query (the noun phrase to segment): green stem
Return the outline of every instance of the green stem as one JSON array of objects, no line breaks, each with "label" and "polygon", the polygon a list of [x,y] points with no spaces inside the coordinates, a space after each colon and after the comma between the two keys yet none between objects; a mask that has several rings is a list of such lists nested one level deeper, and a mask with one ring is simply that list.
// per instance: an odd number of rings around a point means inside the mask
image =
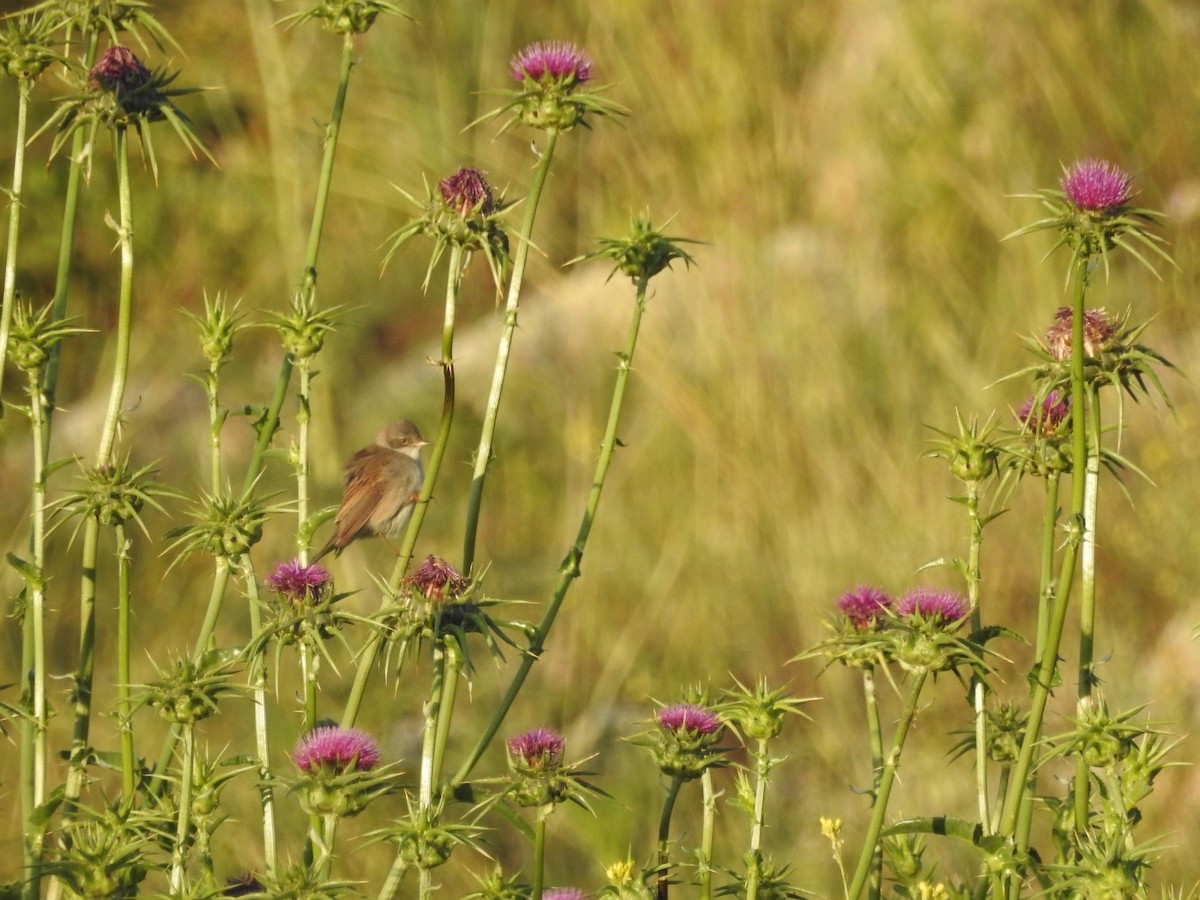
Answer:
[{"label": "green stem", "polygon": [[[1005,800],[1001,822],[1001,834],[1015,837],[1019,853],[1028,849],[1029,829],[1026,818],[1019,816],[1025,794],[1032,788],[1031,776],[1034,770],[1034,757],[1039,747],[1042,726],[1055,675],[1084,524],[1086,449],[1085,393],[1083,345],[1083,317],[1087,283],[1088,257],[1075,260],[1073,310],[1071,375],[1072,435],[1072,513],[1053,604],[1053,611],[1043,653],[1036,663],[1036,675],[1032,688],[1029,717]],[[1023,828],[1017,831],[1019,817]]]},{"label": "green stem", "polygon": [[893,735],[891,747],[883,767],[872,809],[872,815],[854,876],[847,894],[848,900],[856,900],[861,894],[873,867],[872,863],[882,830],[890,794],[898,770],[901,753],[909,730],[915,718],[922,689],[929,672],[922,670],[914,675],[909,689],[904,708]]},{"label": "green stem", "polygon": [[703,801],[702,828],[700,848],[698,858],[698,876],[699,900],[711,900],[712,896],[713,849],[715,836],[716,803],[717,797],[713,784],[710,768],[706,768],[701,777]]},{"label": "green stem", "polygon": [[[874,666],[863,668],[863,686],[869,741],[872,763],[872,802],[877,797],[884,764],[883,737],[874,676]],[[881,891],[883,858],[881,849],[877,847],[873,861],[868,895],[871,900],[878,900]]]},{"label": "green stem", "polygon": [[449,737],[449,733],[455,707],[455,701],[460,674],[466,658],[456,638],[448,636],[444,640],[444,650],[446,659],[442,692],[441,696],[433,758],[433,777],[435,785],[441,778],[444,767],[445,753]]},{"label": "green stem", "polygon": [[[977,802],[979,821],[986,834],[991,832],[991,816],[989,808],[988,777],[986,686],[979,674],[973,673],[971,683],[971,699],[974,715],[975,739],[975,771]],[[980,483],[976,480],[971,480],[966,483],[967,488],[966,503],[969,525],[969,550],[965,575],[971,612],[971,628],[977,633],[982,627],[980,601],[981,566],[980,562],[983,531],[983,522],[980,512]]]},{"label": "green stem", "polygon": [[298,435],[297,440],[297,457],[295,461],[297,488],[297,549],[301,562],[306,564],[308,557],[307,541],[302,538],[308,518],[309,501],[310,435],[311,409],[311,381],[312,377],[311,358],[305,358],[298,363],[300,377],[298,391],[298,409],[296,415]]},{"label": "green stem", "polygon": [[424,705],[424,717],[423,740],[419,781],[419,808],[422,819],[428,824],[428,811],[432,808],[434,789],[434,760],[438,719],[440,710],[446,659],[443,647],[444,637],[439,636],[434,642],[432,669],[428,699]]},{"label": "green stem", "polygon": [[[1083,721],[1091,711],[1095,683],[1094,652],[1096,601],[1096,529],[1101,448],[1101,417],[1098,397],[1094,388],[1089,384],[1086,391],[1088,420],[1088,450],[1085,477],[1085,489],[1083,523],[1080,552],[1080,635],[1077,695],[1077,715]],[[1074,787],[1074,806],[1075,828],[1080,833],[1086,831],[1088,823],[1090,784],[1090,769],[1082,756],[1077,760]]]},{"label": "green stem", "polygon": [[[444,321],[439,365],[442,369],[444,393],[441,417],[425,474],[425,479],[404,537],[399,556],[389,581],[389,589],[382,598],[381,610],[391,603],[412,557],[417,539],[444,460],[455,412],[455,375],[453,361],[453,344],[457,299],[461,284],[461,277],[467,261],[460,245],[452,244],[448,268]],[[362,702],[381,639],[378,634],[372,634],[363,648],[342,718],[342,727],[353,726]]]},{"label": "green stem", "polygon": [[1060,478],[1059,474],[1051,474],[1046,481],[1046,500],[1043,521],[1042,548],[1040,574],[1037,631],[1034,659],[1041,659],[1044,653],[1051,618],[1054,594],[1053,568],[1054,564],[1057,525],[1059,516],[1058,501]]},{"label": "green stem", "polygon": [[549,813],[553,808],[552,804],[549,808],[539,809],[535,822],[534,831],[534,848],[533,881],[530,896],[532,900],[541,900],[543,894],[545,859],[546,830]]},{"label": "green stem", "polygon": [[498,731],[530,671],[543,652],[545,643],[570,586],[581,573],[581,563],[591,529],[598,511],[602,491],[617,443],[616,437],[635,350],[642,316],[645,310],[647,282],[638,281],[634,310],[624,350],[618,354],[619,364],[605,433],[601,446],[593,481],[576,538],[560,567],[560,578],[542,619],[532,637],[509,686],[477,742],[452,779],[452,785],[457,786],[465,781]]},{"label": "green stem", "polygon": [[210,491],[213,497],[222,495],[221,427],[223,423],[219,403],[219,380],[220,362],[212,362],[206,382],[206,392],[209,416],[210,472]]},{"label": "green stem", "polygon": [[749,852],[750,868],[747,879],[746,894],[747,900],[757,900],[761,878],[763,859],[761,850],[763,833],[765,826],[765,811],[766,789],[772,764],[768,751],[768,741],[764,738],[759,738],[754,756],[755,772],[755,795]]},{"label": "green stem", "polygon": [[314,651],[306,639],[300,643],[300,663],[304,695],[304,704],[302,733],[306,734],[314,728],[317,720],[317,681],[314,660]]},{"label": "green stem", "polygon": [[398,853],[389,871],[378,895],[378,900],[393,900],[398,893],[408,866],[402,855]]},{"label": "green stem", "polygon": [[[0,391],[2,391],[5,365],[15,298],[15,288],[20,222],[22,207],[24,164],[26,155],[26,139],[29,103],[33,81],[27,78],[20,78],[16,126],[12,184],[9,197],[10,206],[2,297],[0,305]],[[4,404],[0,403],[0,419],[4,414]]]},{"label": "green stem", "polygon": [[[266,706],[268,680],[264,646],[259,645],[259,649],[249,660],[248,666],[254,712],[256,757],[258,762],[259,790],[263,824],[264,860],[266,874],[273,875],[277,867],[277,844],[274,799],[270,765],[270,750]],[[251,635],[257,636],[262,630],[261,607],[257,583],[251,557],[247,552],[241,559],[243,579],[247,594]]]},{"label": "green stem", "polygon": [[119,205],[118,239],[121,258],[117,334],[113,377],[108,405],[96,458],[96,468],[111,464],[116,436],[120,421],[129,364],[134,264],[133,217],[128,161],[128,135],[126,126],[118,126],[115,131],[115,149],[117,161]]},{"label": "green stem", "polygon": [[131,639],[130,552],[124,523],[118,521],[114,527],[118,573],[118,616],[117,679],[118,702],[117,706],[121,748],[124,800],[131,803],[136,788],[137,766],[131,721],[132,712]]},{"label": "green stem", "polygon": [[[52,322],[56,324],[66,318],[75,230],[84,163],[85,129],[77,129],[73,137],[64,200],[64,206],[56,271],[55,292],[53,301]],[[61,346],[56,343],[49,351],[43,384],[47,403],[47,428],[43,443],[43,457],[48,458],[50,426],[56,406],[57,388]],[[95,61],[98,47],[99,32],[91,32],[83,64],[84,70],[90,71]]]},{"label": "green stem", "polygon": [[681,775],[674,775],[669,786],[660,815],[658,834],[657,861],[659,872],[657,879],[657,900],[665,900],[668,896],[670,877],[670,825],[675,804],[684,781]]},{"label": "green stem", "polygon": [[513,339],[517,325],[520,297],[534,223],[558,138],[558,131],[551,129],[546,132],[546,141],[541,153],[529,194],[525,202],[525,214],[516,242],[512,273],[506,301],[504,323],[498,348],[493,377],[481,429],[480,440],[476,454],[468,504],[463,556],[463,573],[470,575],[473,567],[479,518],[486,475],[492,459],[492,445]]},{"label": "green stem", "polygon": [[182,725],[183,737],[183,757],[181,763],[181,780],[175,842],[173,850],[170,883],[173,894],[178,894],[183,884],[191,811],[191,798],[194,774],[195,724],[190,722]]}]

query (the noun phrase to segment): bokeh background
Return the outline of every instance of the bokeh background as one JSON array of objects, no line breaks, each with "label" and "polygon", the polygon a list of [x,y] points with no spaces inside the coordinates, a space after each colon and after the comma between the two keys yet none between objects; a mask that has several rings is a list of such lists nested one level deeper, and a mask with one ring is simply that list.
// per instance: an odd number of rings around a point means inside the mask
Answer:
[{"label": "bokeh background", "polygon": [[[320,503],[337,502],[340,462],[391,418],[410,417],[432,432],[439,408],[440,290],[420,291],[429,248],[415,240],[380,274],[385,239],[415,212],[394,185],[416,194],[462,165],[478,165],[514,199],[529,186],[532,132],[466,125],[499,103],[511,54],[533,39],[569,39],[586,47],[629,117],[574,132],[561,142],[534,236],[536,249],[485,503],[479,550],[492,596],[543,604],[581,514],[631,302],[630,289],[600,266],[562,267],[645,209],[673,233],[699,239],[696,268],[661,276],[648,310],[619,450],[579,580],[506,731],[546,725],[562,730],[613,799],[555,817],[549,880],[597,888],[610,861],[649,858],[662,788],[643,752],[620,740],[685,685],[768,681],[817,700],[787,729],[768,814],[767,847],[807,890],[831,896],[839,884],[817,816],[844,817],[851,845],[865,823],[868,764],[854,673],[787,661],[821,637],[834,600],[855,584],[958,586],[949,572],[916,572],[928,560],[965,551],[967,528],[945,465],[922,458],[936,427],[952,428],[956,416],[1007,419],[1030,385],[997,380],[1031,362],[1020,336],[1041,334],[1064,299],[1065,256],[1044,257],[1052,238],[1001,239],[1042,212],[1020,193],[1056,185],[1063,165],[1088,155],[1112,159],[1133,174],[1139,202],[1170,214],[1161,230],[1179,267],[1153,276],[1122,258],[1091,302],[1152,322],[1144,339],[1179,367],[1163,377],[1175,406],[1127,404],[1120,449],[1150,476],[1107,483],[1101,506],[1098,653],[1106,698],[1118,710],[1147,704],[1146,716],[1181,737],[1197,726],[1197,459],[1200,437],[1196,389],[1200,213],[1200,7],[1183,0],[879,2],[552,0],[411,0],[412,21],[381,21],[359,45],[320,264],[319,301],[346,309],[316,380],[316,490]],[[199,352],[183,310],[200,311],[204,291],[239,298],[252,319],[282,307],[296,287],[340,42],[314,25],[284,31],[270,23],[303,4],[209,0],[153,7],[184,50],[148,48],[147,63],[182,69],[178,83],[212,88],[180,100],[220,164],[191,159],[160,132],[160,184],[136,171],[137,309],[125,447],[185,492],[204,484],[207,449]],[[102,142],[83,205],[71,312],[100,333],[71,342],[65,356],[53,456],[90,456],[107,395],[118,261],[103,217],[116,206],[108,151]],[[417,554],[459,555],[471,457],[500,323],[485,269],[477,265],[459,309],[460,418]],[[139,641],[158,660],[190,646],[207,599],[210,562],[190,559],[167,573],[161,533],[187,519],[184,504],[172,502],[135,546]],[[972,813],[969,765],[945,756],[966,713],[962,685],[943,678],[919,723],[892,807],[895,814]],[[1031,633],[1041,498],[1031,482],[1005,501],[1010,510],[986,530],[984,618]],[[64,162],[44,167],[49,138],[32,143],[18,287],[40,301],[52,295]],[[1199,777],[1187,764],[1164,772],[1141,827],[1166,848],[1155,869],[1162,884],[1200,880],[1191,844],[1200,819]],[[386,751],[414,759],[424,670],[377,688],[362,724],[383,734]],[[27,431],[11,410],[0,427],[0,525],[8,549],[26,540]],[[271,329],[244,331],[223,386],[228,406],[266,401],[281,357]],[[72,524],[55,532],[53,653],[62,674],[74,667]],[[360,543],[332,566],[354,609],[374,609],[370,574],[391,568],[386,547]],[[13,750],[0,747],[0,789],[8,799],[0,845],[0,877],[15,878],[20,837]],[[481,651],[461,718],[460,751],[506,681]],[[219,847],[226,875],[255,864],[250,786]],[[208,732],[212,752],[248,739],[250,708],[230,706]],[[278,518],[254,553],[261,571],[290,554],[294,519]],[[391,862],[387,852],[355,850],[344,871],[376,883]],[[1008,645],[1002,692],[1023,697],[1028,647]],[[17,681],[18,626],[0,626],[0,682]],[[731,808],[723,816],[724,864],[737,865],[747,826]],[[231,596],[219,636],[229,645],[245,638],[245,606]],[[248,419],[233,417],[226,434],[235,473],[252,437]],[[280,752],[296,738],[286,677],[278,696]],[[348,681],[328,673],[321,704],[336,718]],[[62,87],[43,78],[34,117],[44,121]],[[697,840],[695,797],[679,808],[681,840]],[[498,836],[495,854],[511,866],[525,858],[518,842]],[[1074,684],[1066,684],[1049,725],[1064,728]],[[949,852],[941,874],[970,873],[970,860]],[[0,93],[0,124],[12,123],[15,88]],[[276,463],[265,487],[289,490],[286,467]],[[137,733],[151,749],[157,724],[145,713]],[[51,486],[58,497],[75,483],[69,468]],[[10,371],[4,400],[19,402],[19,380]],[[472,882],[447,869],[448,895]],[[495,747],[480,772],[498,772],[503,756]],[[1190,764],[1196,746],[1184,740],[1174,758]],[[1,576],[6,596],[20,589],[11,569]],[[102,625],[100,666],[113,645]]]}]

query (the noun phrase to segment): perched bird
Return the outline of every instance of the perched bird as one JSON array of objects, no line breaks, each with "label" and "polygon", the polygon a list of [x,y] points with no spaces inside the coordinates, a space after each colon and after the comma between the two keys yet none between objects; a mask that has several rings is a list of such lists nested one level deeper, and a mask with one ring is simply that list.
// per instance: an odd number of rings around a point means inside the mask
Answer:
[{"label": "perched bird", "polygon": [[314,564],[331,551],[337,554],[359,537],[375,534],[386,537],[399,535],[407,525],[424,479],[420,450],[430,442],[423,440],[417,427],[411,421],[401,420],[390,424],[379,432],[373,444],[356,452],[345,465],[343,471],[344,495],[335,518],[335,532],[313,560]]}]

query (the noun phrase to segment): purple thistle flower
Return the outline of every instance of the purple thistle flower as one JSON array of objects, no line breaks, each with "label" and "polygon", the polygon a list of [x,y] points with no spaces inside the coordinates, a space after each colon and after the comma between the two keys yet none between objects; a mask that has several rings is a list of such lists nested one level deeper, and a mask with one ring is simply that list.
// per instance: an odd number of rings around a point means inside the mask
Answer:
[{"label": "purple thistle flower", "polygon": [[838,608],[858,631],[865,631],[886,618],[887,612],[895,606],[895,601],[889,594],[877,588],[866,586],[861,586],[844,594],[838,601]]},{"label": "purple thistle flower", "polygon": [[1079,161],[1065,171],[1060,183],[1065,196],[1074,206],[1082,210],[1103,211],[1122,206],[1131,198],[1131,177],[1116,165],[1102,160],[1093,158]]},{"label": "purple thistle flower", "polygon": [[[1109,348],[1117,335],[1117,326],[1108,316],[1104,308],[1093,308],[1084,310],[1083,333],[1084,352],[1086,358],[1096,358],[1100,352]],[[1073,312],[1070,307],[1060,307],[1055,314],[1055,321],[1046,334],[1046,340],[1051,356],[1058,361],[1070,359],[1072,352]]]},{"label": "purple thistle flower", "polygon": [[656,715],[658,725],[668,732],[683,732],[695,735],[710,735],[721,729],[722,723],[717,715],[703,706],[689,703],[682,703],[660,709]]},{"label": "purple thistle flower", "polygon": [[584,900],[585,895],[582,889],[571,887],[557,887],[544,890],[542,893],[542,900]]},{"label": "purple thistle flower", "polygon": [[567,41],[550,41],[531,44],[519,52],[510,63],[511,76],[518,81],[531,80],[543,86],[548,82],[562,82],[571,86],[579,85],[589,80],[592,73],[592,61],[588,54]]},{"label": "purple thistle flower", "polygon": [[1035,398],[1031,397],[1016,411],[1015,416],[1022,426],[1043,435],[1055,432],[1060,424],[1067,419],[1070,411],[1070,398],[1053,389],[1041,403],[1040,411],[1034,408]]},{"label": "purple thistle flower", "polygon": [[89,86],[94,90],[100,89],[110,92],[135,90],[148,84],[152,79],[152,73],[146,68],[132,51],[122,46],[111,46],[89,72]]},{"label": "purple thistle flower", "polygon": [[537,728],[507,740],[507,747],[515,762],[522,764],[524,768],[534,770],[544,770],[557,768],[562,765],[566,738],[545,728]]},{"label": "purple thistle flower", "polygon": [[310,772],[314,769],[332,768],[344,771],[369,771],[379,762],[380,749],[377,741],[367,733],[358,729],[333,726],[321,726],[314,729],[300,739],[290,759],[304,772]]},{"label": "purple thistle flower", "polygon": [[438,189],[446,205],[464,216],[476,210],[485,215],[491,214],[495,206],[492,189],[486,178],[486,173],[474,167],[462,167],[453,175],[439,181]]},{"label": "purple thistle flower", "polygon": [[897,606],[895,611],[903,618],[918,617],[928,620],[936,620],[943,624],[957,621],[965,617],[970,612],[970,605],[966,598],[952,591],[921,587],[908,590]]},{"label": "purple thistle flower", "polygon": [[452,599],[463,593],[470,586],[470,580],[445,560],[430,554],[415,571],[405,577],[404,582],[414,588],[427,599],[443,600],[448,596]]},{"label": "purple thistle flower", "polygon": [[285,562],[279,563],[266,579],[267,586],[280,597],[294,604],[320,600],[331,587],[331,576],[329,571],[319,564],[304,565],[298,558]]}]

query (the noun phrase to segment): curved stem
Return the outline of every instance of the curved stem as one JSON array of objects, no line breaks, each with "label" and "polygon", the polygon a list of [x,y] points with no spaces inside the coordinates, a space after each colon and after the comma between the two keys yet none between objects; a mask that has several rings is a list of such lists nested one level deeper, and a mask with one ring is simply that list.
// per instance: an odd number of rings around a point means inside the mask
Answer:
[{"label": "curved stem", "polygon": [[617,433],[637,342],[641,319],[645,311],[647,282],[637,282],[634,310],[624,350],[617,354],[619,362],[608,419],[590,491],[576,538],[560,566],[560,578],[541,621],[533,635],[509,686],[480,737],[452,780],[452,785],[456,786],[464,782],[496,734],[532,668],[543,652],[545,643],[570,586],[581,573],[581,562],[598,509],[602,491],[617,443]]},{"label": "curved stem", "polygon": [[505,309],[505,316],[489,395],[481,428],[480,439],[476,454],[468,504],[463,555],[463,572],[469,576],[473,567],[479,518],[486,475],[492,459],[492,445],[513,339],[517,324],[520,297],[534,223],[558,138],[558,131],[547,130],[546,139],[525,205],[525,214],[517,239]]},{"label": "curved stem", "polygon": [[861,855],[850,887],[847,893],[848,900],[856,900],[861,894],[870,873],[882,829],[890,794],[899,766],[900,756],[910,727],[915,718],[922,689],[928,673],[924,670],[914,675],[906,700],[904,708],[893,735],[892,744],[882,771],[872,810],[872,816],[864,840]]},{"label": "curved stem", "polygon": [[[439,365],[442,369],[444,390],[442,414],[425,473],[425,478],[389,582],[389,591],[382,597],[381,610],[391,603],[411,560],[417,539],[444,460],[455,412],[455,377],[453,361],[453,342],[457,300],[467,259],[460,245],[452,244],[448,268],[444,320]],[[355,721],[371,674],[381,638],[373,633],[363,648],[343,714],[342,727],[351,727]]]},{"label": "curved stem", "polygon": [[115,144],[117,161],[119,206],[118,240],[120,247],[121,262],[117,333],[113,378],[108,406],[96,458],[97,469],[110,464],[117,431],[119,426],[129,363],[134,259],[133,234],[133,217],[128,162],[128,136],[126,127],[118,126],[115,131]]},{"label": "curved stem", "polygon": [[669,874],[670,856],[670,826],[674,807],[684,780],[681,775],[674,775],[669,786],[660,815],[658,834],[657,862],[659,870],[657,881],[657,894],[658,900],[667,900],[670,880]]}]

